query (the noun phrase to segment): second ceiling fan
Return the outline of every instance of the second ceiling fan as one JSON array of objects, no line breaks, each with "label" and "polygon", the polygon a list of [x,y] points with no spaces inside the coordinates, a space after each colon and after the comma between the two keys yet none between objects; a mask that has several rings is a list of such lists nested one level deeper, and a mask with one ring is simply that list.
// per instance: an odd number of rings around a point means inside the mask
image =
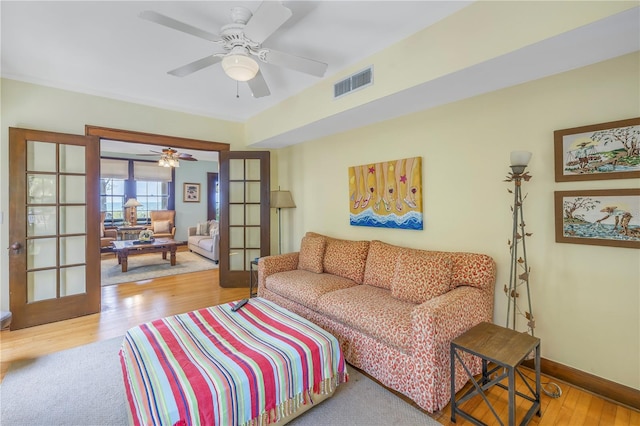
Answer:
[{"label": "second ceiling fan", "polygon": [[292,11],[277,1],[266,0],[258,8],[254,14],[246,7],[236,6],[231,9],[232,23],[222,27],[219,36],[153,11],[146,11],[139,13],[141,18],[212,42],[221,46],[226,52],[212,54],[170,71],[168,73],[175,76],[182,77],[221,62],[225,73],[235,81],[246,81],[254,97],[259,98],[270,94],[268,86],[261,72],[256,58],[265,63],[284,67],[319,77],[324,77],[328,64],[263,47],[262,43],[292,16]]}]

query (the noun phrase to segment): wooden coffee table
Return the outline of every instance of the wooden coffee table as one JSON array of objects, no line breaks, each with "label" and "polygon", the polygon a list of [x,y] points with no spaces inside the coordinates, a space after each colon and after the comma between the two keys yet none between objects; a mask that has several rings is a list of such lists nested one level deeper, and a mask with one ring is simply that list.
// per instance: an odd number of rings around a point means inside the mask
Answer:
[{"label": "wooden coffee table", "polygon": [[134,255],[158,252],[162,252],[162,259],[167,259],[167,253],[170,253],[170,262],[171,266],[176,265],[176,253],[178,244],[179,243],[172,239],[156,239],[152,242],[135,244],[135,240],[125,241],[112,241],[113,251],[117,256],[118,262],[121,266],[123,272],[127,272],[128,268],[128,258],[130,255]]}]

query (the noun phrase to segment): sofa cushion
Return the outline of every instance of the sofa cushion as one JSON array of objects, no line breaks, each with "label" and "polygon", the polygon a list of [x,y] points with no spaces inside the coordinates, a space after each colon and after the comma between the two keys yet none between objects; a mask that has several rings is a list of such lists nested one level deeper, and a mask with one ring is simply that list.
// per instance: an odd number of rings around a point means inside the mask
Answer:
[{"label": "sofa cushion", "polygon": [[369,245],[369,241],[355,241],[327,238],[325,252],[323,262],[323,268],[325,272],[352,280],[359,284],[363,283],[364,272]]},{"label": "sofa cushion", "polygon": [[350,280],[338,276],[327,274],[318,274],[303,270],[297,270],[281,272],[271,275],[266,278],[265,285],[267,289],[281,296],[294,301],[314,310],[318,298],[324,294],[330,292],[358,285]]},{"label": "sofa cushion", "polygon": [[306,270],[310,272],[319,273],[323,273],[323,262],[326,238],[318,236],[306,236],[302,238],[300,251],[299,254],[299,258],[298,269]]},{"label": "sofa cushion", "polygon": [[205,249],[209,251],[212,251],[213,243],[213,239],[207,235],[205,236],[200,236],[194,235],[188,237],[188,244],[194,245]]},{"label": "sofa cushion", "polygon": [[401,247],[388,244],[380,241],[374,240],[370,244],[365,267],[364,278],[363,284],[371,285],[382,288],[391,289],[391,285],[395,272],[396,263],[398,258],[405,249]]},{"label": "sofa cushion", "polygon": [[206,238],[202,238],[198,243],[198,246],[203,249],[210,252],[213,252],[213,238],[208,237],[204,237]]},{"label": "sofa cushion", "polygon": [[170,221],[166,220],[167,221],[155,221],[154,223],[154,227],[153,232],[162,234],[165,233],[170,233]]},{"label": "sofa cushion", "polygon": [[421,250],[413,250],[407,249],[397,260],[396,269],[391,286],[391,290],[393,297],[409,302],[422,303],[449,291],[452,272],[452,260],[446,254]]},{"label": "sofa cushion", "polygon": [[367,285],[359,285],[351,288],[331,292],[320,297],[317,306],[317,311],[349,326],[354,328],[406,353],[411,353],[412,337],[411,313],[416,304],[394,298],[389,290]]}]

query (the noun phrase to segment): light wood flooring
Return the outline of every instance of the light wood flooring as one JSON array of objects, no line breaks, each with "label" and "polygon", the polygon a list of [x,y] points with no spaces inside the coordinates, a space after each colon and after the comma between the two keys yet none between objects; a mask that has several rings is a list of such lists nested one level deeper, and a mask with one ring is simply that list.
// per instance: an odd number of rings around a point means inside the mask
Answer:
[{"label": "light wood flooring", "polygon": [[[121,284],[102,288],[102,313],[15,331],[0,331],[0,353],[1,369],[0,380],[4,377],[11,362],[22,359],[34,358],[54,352],[123,335],[130,328],[143,322],[247,297],[248,288],[226,289],[219,286],[218,270],[213,270],[160,278],[134,283]],[[556,399],[542,394],[542,418],[534,417],[530,424],[539,425],[640,425],[640,413],[569,385],[543,376],[542,381],[554,381],[562,387],[562,396]],[[499,424],[479,396],[462,406],[487,424]],[[502,419],[506,419],[507,397],[506,391],[496,388],[488,392],[488,396]],[[450,409],[448,405],[441,411],[429,415],[444,425],[466,425],[471,424],[458,416],[457,423],[450,422]],[[518,423],[527,409],[521,398],[517,398],[519,405],[517,419]],[[523,384],[519,391],[524,392]]]}]

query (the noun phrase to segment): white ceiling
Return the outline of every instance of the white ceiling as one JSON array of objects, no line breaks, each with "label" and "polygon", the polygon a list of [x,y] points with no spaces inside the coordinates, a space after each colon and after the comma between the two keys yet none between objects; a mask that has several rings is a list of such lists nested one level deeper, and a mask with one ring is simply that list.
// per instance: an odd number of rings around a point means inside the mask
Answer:
[{"label": "white ceiling", "polygon": [[[1,1],[2,76],[9,78],[235,121],[243,121],[316,83],[319,78],[264,63],[261,68],[271,92],[271,96],[253,99],[246,84],[238,84],[240,98],[236,98],[236,82],[227,77],[218,64],[181,78],[168,75],[168,71],[221,50],[216,44],[138,18],[140,11],[152,10],[216,34],[223,25],[230,23],[230,11],[233,6],[243,5],[255,12],[261,1],[73,1],[61,2]],[[325,78],[472,3],[463,1],[283,1],[293,11],[293,17],[264,42],[264,46],[329,64]]]},{"label": "white ceiling", "polygon": [[[238,84],[240,97],[236,99],[236,83],[227,77],[218,64],[180,79],[166,72],[220,50],[210,42],[137,18],[142,10],[153,10],[213,33],[230,21],[230,8],[236,5],[244,5],[255,11],[260,1],[122,1],[100,2],[96,1],[42,2],[1,0],[0,4],[1,24],[1,76],[13,79],[223,119],[243,121],[316,83],[319,78],[266,64],[261,67],[272,94],[265,98],[254,99],[244,83]],[[587,65],[640,50],[640,7],[635,8],[511,53],[423,84],[257,143],[253,147],[276,148],[346,130]],[[282,1],[293,13],[293,17],[264,42],[264,46],[329,63],[325,78],[469,5],[470,1],[363,1]]]}]

